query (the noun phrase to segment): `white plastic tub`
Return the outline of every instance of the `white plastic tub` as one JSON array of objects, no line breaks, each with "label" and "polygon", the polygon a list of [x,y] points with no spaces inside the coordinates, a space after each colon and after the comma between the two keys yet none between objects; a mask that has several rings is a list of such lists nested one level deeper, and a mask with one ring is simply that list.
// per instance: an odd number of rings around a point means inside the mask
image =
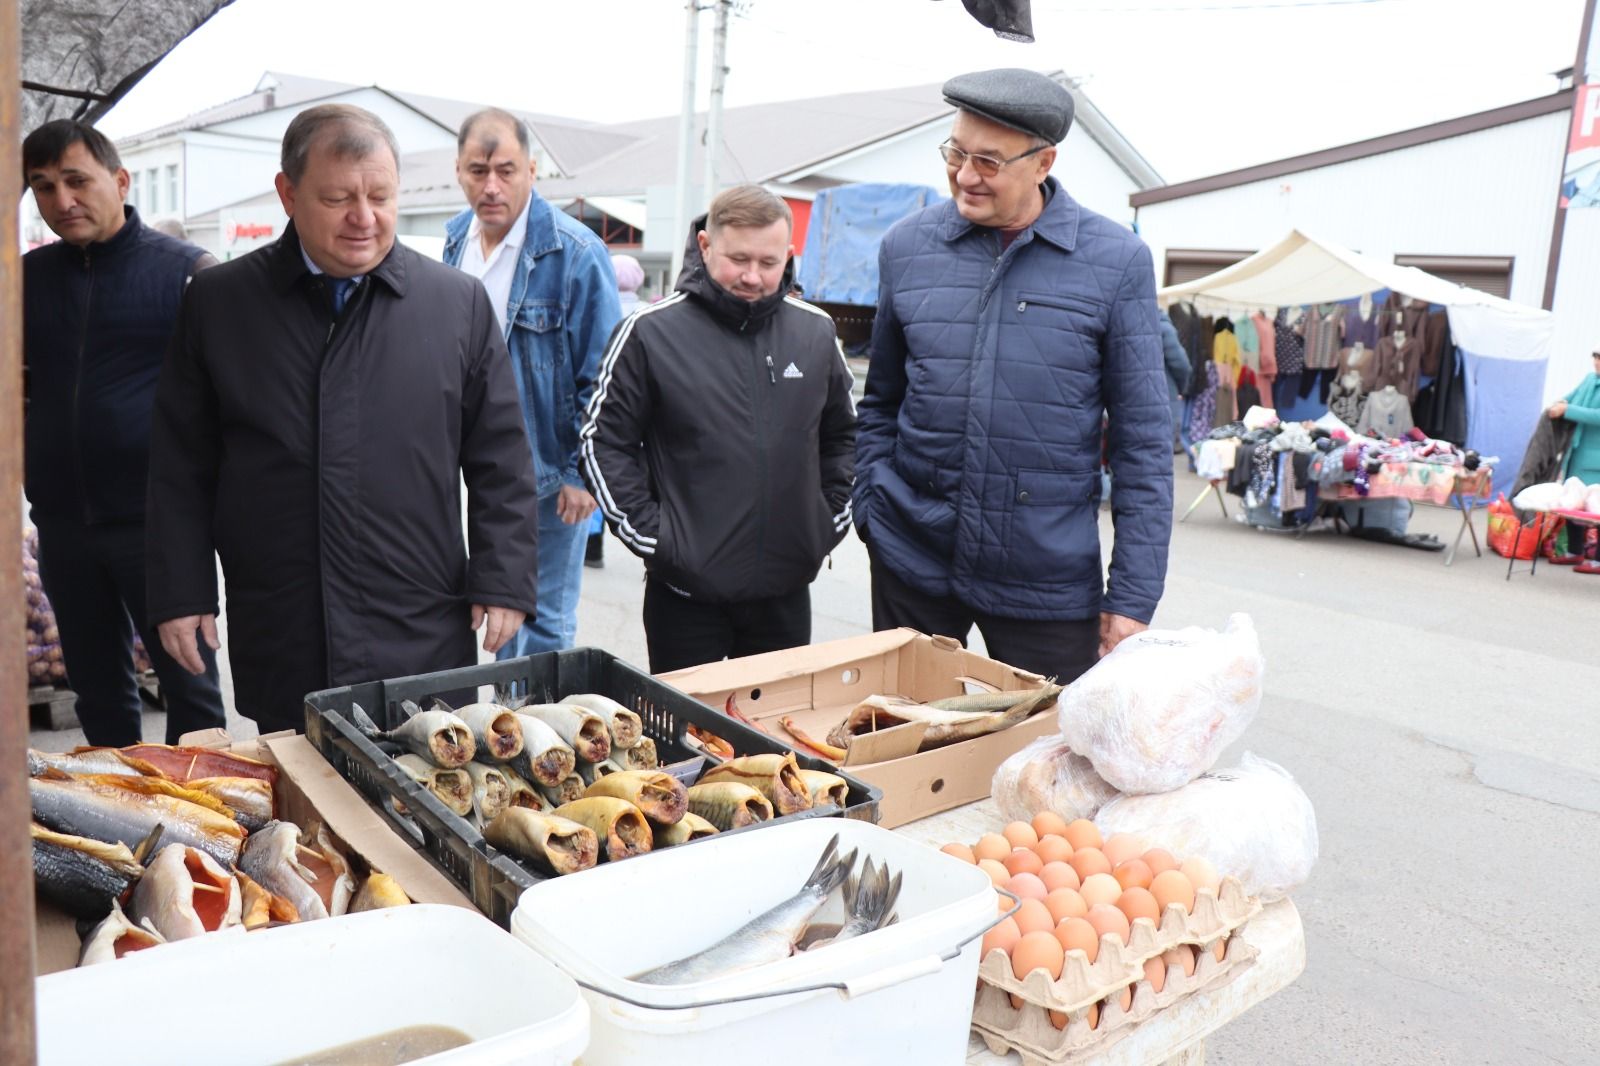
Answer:
[{"label": "white plastic tub", "polygon": [[[591,1007],[591,1041],[584,1066],[706,1064],[748,1059],[802,1059],[837,1066],[852,1063],[960,1064],[965,1058],[982,933],[997,917],[990,880],[981,870],[867,822],[837,819],[814,819],[704,842],[542,883],[524,893],[512,918],[512,931],[578,981]],[[833,835],[839,834],[841,852],[859,848],[858,868],[868,856],[903,874],[897,924],[872,934],[715,980],[674,987],[642,985],[627,978],[707,947],[799,890]],[[843,912],[836,895],[814,921],[839,921]],[[831,983],[843,986],[802,992],[791,991]],[[734,997],[752,997],[742,1002],[713,1004]]]},{"label": "white plastic tub", "polygon": [[245,1066],[267,1066],[411,1025],[443,1025],[465,1032],[474,1043],[416,1061],[431,1066],[571,1066],[588,1043],[588,1011],[573,981],[476,912],[451,906],[411,905],[253,932],[225,931],[147,949],[112,962],[40,977],[36,982],[40,1066],[80,1066],[84,1062],[114,1061],[120,1066],[165,1066],[172,1063],[223,1062]]}]

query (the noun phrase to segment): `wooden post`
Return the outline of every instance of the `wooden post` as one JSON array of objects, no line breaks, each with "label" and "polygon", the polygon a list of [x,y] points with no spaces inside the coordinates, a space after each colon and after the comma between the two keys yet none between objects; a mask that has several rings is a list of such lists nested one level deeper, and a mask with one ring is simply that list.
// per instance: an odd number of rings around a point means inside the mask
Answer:
[{"label": "wooden post", "polygon": [[27,676],[25,639],[26,609],[21,569],[21,481],[22,455],[21,350],[22,343],[20,238],[18,227],[21,175],[20,29],[18,0],[0,0],[0,1063],[30,1066],[36,1061],[34,990],[34,897],[29,827],[30,805],[24,757],[28,742]]}]

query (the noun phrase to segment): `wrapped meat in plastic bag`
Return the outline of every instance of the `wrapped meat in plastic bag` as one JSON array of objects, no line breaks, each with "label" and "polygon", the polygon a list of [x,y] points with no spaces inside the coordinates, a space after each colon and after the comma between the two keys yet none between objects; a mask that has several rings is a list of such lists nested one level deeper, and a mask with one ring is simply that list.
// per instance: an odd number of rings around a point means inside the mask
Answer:
[{"label": "wrapped meat in plastic bag", "polygon": [[1264,666],[1258,639],[1247,614],[1233,614],[1223,632],[1195,627],[1174,631],[1148,630],[1126,639],[1061,694],[1058,711],[1062,737],[1072,750],[1088,758],[1103,779],[1123,793],[1153,793],[1176,790],[1213,766],[1225,748],[1241,735],[1260,707]]},{"label": "wrapped meat in plastic bag", "polygon": [[1041,811],[1053,811],[1068,821],[1092,817],[1106,803],[1117,796],[1117,792],[1097,774],[1089,760],[1074,753],[1060,735],[1049,735],[1037,739],[1005,760],[998,768],[992,781],[991,793],[999,809],[1008,820],[1029,822]]},{"label": "wrapped meat in plastic bag", "polygon": [[1315,813],[1307,795],[1281,766],[1247,752],[1238,767],[1209,772],[1174,792],[1120,797],[1104,806],[1094,820],[1104,835],[1131,833],[1180,857],[1197,855],[1212,861],[1220,875],[1238,877],[1246,892],[1269,901],[1280,898],[1307,880],[1319,853]]}]

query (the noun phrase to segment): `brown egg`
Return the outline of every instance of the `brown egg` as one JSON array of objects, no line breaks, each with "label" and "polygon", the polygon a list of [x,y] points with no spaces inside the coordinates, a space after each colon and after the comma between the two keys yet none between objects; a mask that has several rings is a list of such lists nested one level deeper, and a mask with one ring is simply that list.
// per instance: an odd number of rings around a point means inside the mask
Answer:
[{"label": "brown egg", "polygon": [[1197,891],[1209,891],[1214,894],[1219,891],[1221,878],[1213,864],[1201,856],[1192,856],[1181,864],[1180,869],[1193,884]]},{"label": "brown egg", "polygon": [[1210,946],[1214,956],[1219,963],[1225,960],[1227,938],[1220,937]]},{"label": "brown egg", "polygon": [[1106,839],[1101,849],[1114,867],[1130,859],[1138,857],[1146,848],[1142,840],[1130,834],[1118,833]]},{"label": "brown egg", "polygon": [[1096,1029],[1100,1015],[1100,1009],[1098,1003],[1089,1005],[1086,1016],[1090,1030]]},{"label": "brown egg", "polygon": [[1022,934],[1013,918],[1005,918],[985,934],[982,941],[980,958],[987,957],[990,952],[997,948],[1009,954]]},{"label": "brown egg", "polygon": [[1041,840],[1048,835],[1063,836],[1068,822],[1058,814],[1052,811],[1041,811],[1032,818],[1031,826]]},{"label": "brown egg", "polygon": [[1036,874],[1042,869],[1043,863],[1037,854],[1028,847],[1018,847],[1001,861],[1004,866],[1011,874],[1026,873]]},{"label": "brown egg", "polygon": [[1146,889],[1135,886],[1124,890],[1116,901],[1116,905],[1125,915],[1131,924],[1141,918],[1147,918],[1155,927],[1160,925],[1160,910],[1151,892]]},{"label": "brown egg", "polygon": [[1025,822],[1015,821],[1005,826],[1001,834],[1010,844],[1013,848],[1024,847],[1030,848],[1038,843],[1039,837],[1031,825]]},{"label": "brown egg", "polygon": [[1009,914],[1013,907],[1017,905],[1016,901],[1008,896],[1002,895],[996,889],[995,898],[998,913],[1005,915]]},{"label": "brown egg", "polygon": [[1069,862],[1082,881],[1095,873],[1110,873],[1111,865],[1102,852],[1092,847],[1085,847],[1075,851]]},{"label": "brown egg", "polygon": [[1131,1006],[1133,992],[1131,984],[1123,988],[1120,993],[1115,993],[1111,996],[1107,997],[1106,1002],[1108,1006],[1113,1000],[1117,1001],[1122,1011],[1125,1012],[1129,1010]]},{"label": "brown egg", "polygon": [[1082,897],[1076,890],[1069,888],[1062,888],[1048,894],[1043,901],[1057,923],[1072,917],[1082,917],[1087,911],[1087,905]]},{"label": "brown egg", "polygon": [[1005,887],[1014,894],[1024,899],[1031,899],[1044,900],[1048,894],[1045,884],[1038,876],[1030,873],[1017,873],[1012,876]]},{"label": "brown egg", "polygon": [[990,859],[980,859],[976,865],[988,874],[993,884],[998,887],[1004,887],[1009,880],[1011,874],[1000,862]]},{"label": "brown egg", "polygon": [[1189,945],[1178,945],[1162,954],[1161,958],[1170,967],[1180,967],[1186,975],[1192,976],[1194,972],[1196,961],[1194,949]]},{"label": "brown egg", "polygon": [[1166,981],[1167,965],[1162,955],[1145,960],[1144,967],[1145,978],[1149,983],[1153,991],[1158,994],[1162,992]]},{"label": "brown egg", "polygon": [[1035,931],[1023,935],[1011,952],[1013,972],[1018,979],[1022,979],[1037,969],[1044,969],[1052,980],[1060,978],[1064,957],[1064,949],[1051,931]]},{"label": "brown egg", "polygon": [[1091,907],[1097,904],[1114,904],[1123,892],[1122,886],[1108,873],[1096,873],[1085,878],[1079,891],[1086,904]]},{"label": "brown egg", "polygon": [[1074,850],[1071,844],[1062,836],[1051,834],[1040,838],[1039,842],[1034,848],[1035,852],[1045,864],[1056,862],[1065,863],[1071,856]]},{"label": "brown egg", "polygon": [[1159,848],[1151,848],[1140,857],[1148,864],[1154,876],[1167,870],[1176,869],[1179,864],[1169,851]]},{"label": "brown egg", "polygon": [[1068,1016],[1063,1012],[1053,1010],[1049,1010],[1048,1013],[1050,1021],[1053,1027],[1058,1030],[1063,1030],[1068,1023]]},{"label": "brown egg", "polygon": [[1126,946],[1130,935],[1130,924],[1125,914],[1112,904],[1097,904],[1089,907],[1085,918],[1102,936],[1113,935]]},{"label": "brown egg", "polygon": [[1025,935],[1030,932],[1053,930],[1055,923],[1043,901],[1032,899],[1023,901],[1017,913],[1014,917],[1020,931]]},{"label": "brown egg", "polygon": [[1068,824],[1062,834],[1076,849],[1089,848],[1100,848],[1103,842],[1100,831],[1093,822],[1087,819],[1078,819]]},{"label": "brown egg", "polygon": [[1175,903],[1181,906],[1186,914],[1192,911],[1195,897],[1194,886],[1182,872],[1176,869],[1170,869],[1156,875],[1151,884],[1150,890],[1163,914],[1169,905]]},{"label": "brown egg", "polygon": [[975,858],[979,860],[991,859],[999,862],[1011,854],[1013,847],[1004,837],[998,834],[986,834],[980,838],[973,849]]},{"label": "brown egg", "polygon": [[1038,875],[1050,892],[1063,888],[1070,888],[1075,890],[1080,887],[1081,881],[1075,870],[1067,863],[1063,861],[1047,862],[1041,869]]},{"label": "brown egg", "polygon": [[1155,875],[1148,865],[1141,858],[1134,858],[1123,862],[1113,868],[1112,874],[1124,888],[1136,887],[1148,888]]},{"label": "brown egg", "polygon": [[977,861],[971,848],[964,844],[958,843],[950,843],[943,846],[940,850],[944,853],[971,864]]},{"label": "brown egg", "polygon": [[1021,999],[1021,997],[1013,993],[1008,995],[1011,1004],[1014,1009],[1020,1010],[1023,1008],[1025,1001]]},{"label": "brown egg", "polygon": [[1086,919],[1073,917],[1065,919],[1056,926],[1054,934],[1066,951],[1079,950],[1084,952],[1087,962],[1092,965],[1097,960],[1100,944],[1100,935]]}]

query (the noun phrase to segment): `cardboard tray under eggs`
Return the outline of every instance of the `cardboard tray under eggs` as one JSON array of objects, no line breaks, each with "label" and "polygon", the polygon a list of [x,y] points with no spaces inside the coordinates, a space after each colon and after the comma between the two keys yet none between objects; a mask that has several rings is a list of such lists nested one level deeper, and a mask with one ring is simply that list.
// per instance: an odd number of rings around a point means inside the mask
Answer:
[{"label": "cardboard tray under eggs", "polygon": [[1125,1011],[1116,997],[1102,1007],[1096,1027],[1090,1028],[1087,1004],[1067,1012],[1067,1025],[1058,1030],[1049,1017],[1049,1008],[1031,1003],[1013,1008],[1007,991],[985,982],[978,991],[972,1026],[995,1055],[1017,1050],[1024,1066],[1069,1066],[1099,1055],[1109,1047],[1137,1031],[1138,1027],[1167,1007],[1191,994],[1225,985],[1249,967],[1257,956],[1257,949],[1239,937],[1230,937],[1220,962],[1210,950],[1201,951],[1192,976],[1177,966],[1169,966],[1164,988],[1158,994],[1143,977],[1134,985],[1131,1003]]},{"label": "cardboard tray under eggs", "polygon": [[979,980],[1036,1005],[1062,1012],[1076,1011],[1119,991],[1143,977],[1145,961],[1181,944],[1208,945],[1238,928],[1262,910],[1260,899],[1247,896],[1237,878],[1224,878],[1217,893],[1197,891],[1192,912],[1187,913],[1177,903],[1167,906],[1159,927],[1145,917],[1132,922],[1129,943],[1124,945],[1113,936],[1102,936],[1096,962],[1091,965],[1082,951],[1068,951],[1060,978],[1052,980],[1044,970],[1035,970],[1018,980],[1007,953],[995,948],[980,963]]}]

